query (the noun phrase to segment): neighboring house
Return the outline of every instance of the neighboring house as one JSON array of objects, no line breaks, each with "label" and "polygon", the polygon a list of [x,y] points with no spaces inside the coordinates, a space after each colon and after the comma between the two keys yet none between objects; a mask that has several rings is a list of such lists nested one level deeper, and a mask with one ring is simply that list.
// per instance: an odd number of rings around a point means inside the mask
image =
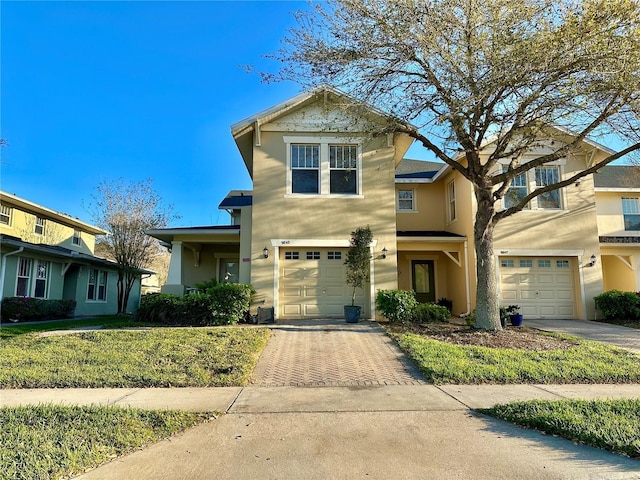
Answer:
[{"label": "neighboring house", "polygon": [[604,290],[616,289],[624,291],[640,291],[640,167],[634,166],[608,166],[599,171],[594,177],[600,248],[602,259]]},{"label": "neighboring house", "polygon": [[[214,277],[220,281],[251,283],[256,291],[256,304],[274,306],[277,318],[305,318],[343,316],[343,306],[350,303],[350,291],[345,286],[344,261],[352,230],[369,224],[373,235],[370,285],[357,298],[367,317],[375,317],[375,296],[377,289],[413,289],[422,303],[445,297],[453,301],[453,313],[466,314],[475,308],[476,279],[473,228],[476,207],[472,184],[443,163],[403,159],[413,140],[404,134],[370,135],[373,126],[384,121],[379,111],[353,108],[353,100],[333,88],[321,87],[302,94],[231,126],[232,134],[254,184],[252,191],[231,191],[218,207],[231,213],[232,225],[153,230],[147,233],[171,245],[172,252],[167,282],[161,291],[182,294],[195,283]],[[519,304],[527,318],[596,318],[593,297],[601,293],[607,280],[602,277],[612,258],[632,273],[638,269],[638,250],[613,250],[601,237],[597,201],[592,174],[572,186],[534,198],[524,211],[499,222],[494,235],[500,300],[504,304]],[[505,199],[505,206],[537,187],[569,176],[611,154],[608,148],[590,141],[583,141],[580,150],[560,160],[521,175],[513,183]],[[573,139],[569,133],[554,129],[528,157],[533,158]],[[628,225],[637,225],[631,216],[639,207],[624,199]],[[628,275],[618,288],[635,291],[639,282]]]},{"label": "neighboring house", "polygon": [[[117,313],[117,264],[94,255],[95,235],[105,235],[106,231],[66,215],[5,192],[0,191],[0,230],[1,244],[0,285],[2,298],[19,296],[47,299],[75,299],[77,303],[75,316],[113,314]],[[132,290],[127,311],[133,312],[139,304],[140,294],[140,281],[138,280]]]}]

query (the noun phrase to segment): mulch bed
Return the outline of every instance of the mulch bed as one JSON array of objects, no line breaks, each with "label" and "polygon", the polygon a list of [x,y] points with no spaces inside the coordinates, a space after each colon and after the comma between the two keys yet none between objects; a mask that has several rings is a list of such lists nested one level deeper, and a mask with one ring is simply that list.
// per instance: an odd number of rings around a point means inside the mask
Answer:
[{"label": "mulch bed", "polygon": [[492,348],[502,348],[541,351],[549,350],[568,349],[576,345],[575,342],[547,334],[538,330],[525,327],[509,327],[498,332],[490,332],[471,328],[467,326],[444,323],[434,323],[430,324],[386,324],[385,326],[390,332],[399,333],[412,333],[436,340],[459,345],[467,345],[482,346]]}]

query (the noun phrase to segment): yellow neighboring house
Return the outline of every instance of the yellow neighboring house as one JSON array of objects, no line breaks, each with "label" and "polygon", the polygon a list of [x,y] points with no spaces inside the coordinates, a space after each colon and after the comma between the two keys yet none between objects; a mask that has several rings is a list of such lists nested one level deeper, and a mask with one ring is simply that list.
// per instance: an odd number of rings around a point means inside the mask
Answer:
[{"label": "yellow neighboring house", "polygon": [[[2,297],[32,297],[44,299],[73,299],[77,302],[75,316],[115,314],[117,310],[117,264],[94,255],[95,235],[106,235],[106,231],[72,217],[0,190],[0,241],[1,245],[0,284]],[[127,310],[133,312],[139,304],[140,294],[140,281],[138,280],[132,289]]]},{"label": "yellow neighboring house", "polygon": [[[443,163],[404,159],[412,140],[403,134],[369,135],[384,118],[376,109],[357,107],[348,96],[330,87],[318,87],[232,125],[231,132],[254,184],[252,191],[231,191],[218,207],[229,212],[232,225],[153,230],[148,233],[169,245],[172,251],[167,283],[162,288],[162,292],[182,294],[195,284],[213,277],[220,281],[251,283],[256,291],[256,304],[275,308],[276,318],[343,317],[343,306],[350,304],[350,291],[345,284],[344,261],[351,231],[368,224],[373,232],[370,284],[356,298],[366,317],[375,318],[375,294],[378,289],[413,289],[422,303],[447,298],[453,302],[453,314],[464,314],[474,310],[476,284],[473,227],[476,206],[471,183]],[[603,193],[591,174],[578,183],[534,199],[525,210],[500,222],[495,230],[495,248],[501,303],[520,305],[526,318],[593,319],[596,315],[593,298],[618,279],[616,288],[635,290],[638,284],[639,245],[610,244],[597,229],[604,228],[599,203]],[[515,180],[504,201],[506,206],[535,188],[568,176],[597,162],[611,151],[593,141],[584,141],[581,148],[566,158],[523,174]],[[553,129],[530,158],[572,140],[569,133]],[[629,216],[637,212],[638,188],[618,198],[619,234],[623,207]],[[638,233],[627,230],[623,237],[638,239]],[[626,225],[637,229],[637,221],[630,219]],[[627,198],[635,198],[635,208]]]}]

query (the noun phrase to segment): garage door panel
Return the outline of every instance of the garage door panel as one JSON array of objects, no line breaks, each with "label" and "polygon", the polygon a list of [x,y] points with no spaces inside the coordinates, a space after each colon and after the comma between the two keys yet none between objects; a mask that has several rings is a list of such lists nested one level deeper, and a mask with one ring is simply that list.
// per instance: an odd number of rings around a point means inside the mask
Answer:
[{"label": "garage door panel", "polygon": [[555,291],[551,290],[539,290],[537,291],[538,295],[538,299],[541,300],[554,300],[555,298]]},{"label": "garage door panel", "polygon": [[530,284],[535,283],[535,276],[531,274],[519,274],[518,277],[518,283],[521,284]]},{"label": "garage door panel", "polygon": [[567,274],[556,274],[555,277],[555,283],[558,284],[567,285],[571,285],[572,283],[572,279],[571,275]]},{"label": "garage door panel", "polygon": [[283,306],[282,304],[282,309],[283,315],[288,316],[301,316],[301,305],[299,304],[284,304]]},{"label": "garage door panel", "polygon": [[325,288],[324,295],[328,297],[332,297],[343,298],[345,295],[345,289],[340,287],[334,286],[329,286]]},{"label": "garage door panel", "polygon": [[501,276],[501,282],[504,284],[518,284],[518,275],[516,274],[504,274],[502,275]]},{"label": "garage door panel", "polygon": [[518,298],[518,292],[514,290],[508,290],[502,292],[502,298],[506,300],[517,300]]},{"label": "garage door panel", "polygon": [[572,301],[573,297],[573,292],[570,290],[557,290],[556,293],[556,298],[560,300],[567,300]]},{"label": "garage door panel", "polygon": [[552,274],[539,274],[538,273],[537,278],[538,283],[545,284],[553,283],[554,281],[554,275]]},{"label": "garage door panel", "polygon": [[320,316],[320,309],[317,304],[305,304],[304,307],[305,316],[312,317],[316,316]]},{"label": "garage door panel", "polygon": [[537,296],[536,295],[536,291],[532,290],[525,290],[523,289],[519,291],[519,298],[525,300],[535,300]]},{"label": "garage door panel", "polygon": [[302,288],[300,287],[294,286],[292,287],[285,287],[281,289],[282,293],[282,294],[285,298],[288,297],[300,297],[302,294]]},{"label": "garage door panel", "polygon": [[575,312],[573,306],[564,306],[560,305],[559,307],[558,305],[558,314],[564,316],[575,316]]},{"label": "garage door panel", "polygon": [[304,277],[304,275],[303,271],[299,268],[284,268],[282,272],[282,277],[285,279],[299,279]]},{"label": "garage door panel", "polygon": [[325,269],[326,275],[326,279],[329,280],[338,280],[343,282],[344,284],[345,276],[345,272],[343,267],[326,267]]}]

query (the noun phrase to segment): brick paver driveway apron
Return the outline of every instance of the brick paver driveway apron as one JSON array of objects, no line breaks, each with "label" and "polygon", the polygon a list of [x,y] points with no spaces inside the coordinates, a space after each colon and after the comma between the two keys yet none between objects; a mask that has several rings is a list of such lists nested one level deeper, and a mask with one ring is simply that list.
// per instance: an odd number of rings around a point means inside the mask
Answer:
[{"label": "brick paver driveway apron", "polygon": [[365,320],[355,324],[348,324],[339,318],[334,320],[320,320],[280,321],[272,327],[272,335],[254,371],[251,384],[262,386],[354,386],[377,385],[418,385],[427,383],[422,375],[409,359],[405,356],[377,323]]}]

